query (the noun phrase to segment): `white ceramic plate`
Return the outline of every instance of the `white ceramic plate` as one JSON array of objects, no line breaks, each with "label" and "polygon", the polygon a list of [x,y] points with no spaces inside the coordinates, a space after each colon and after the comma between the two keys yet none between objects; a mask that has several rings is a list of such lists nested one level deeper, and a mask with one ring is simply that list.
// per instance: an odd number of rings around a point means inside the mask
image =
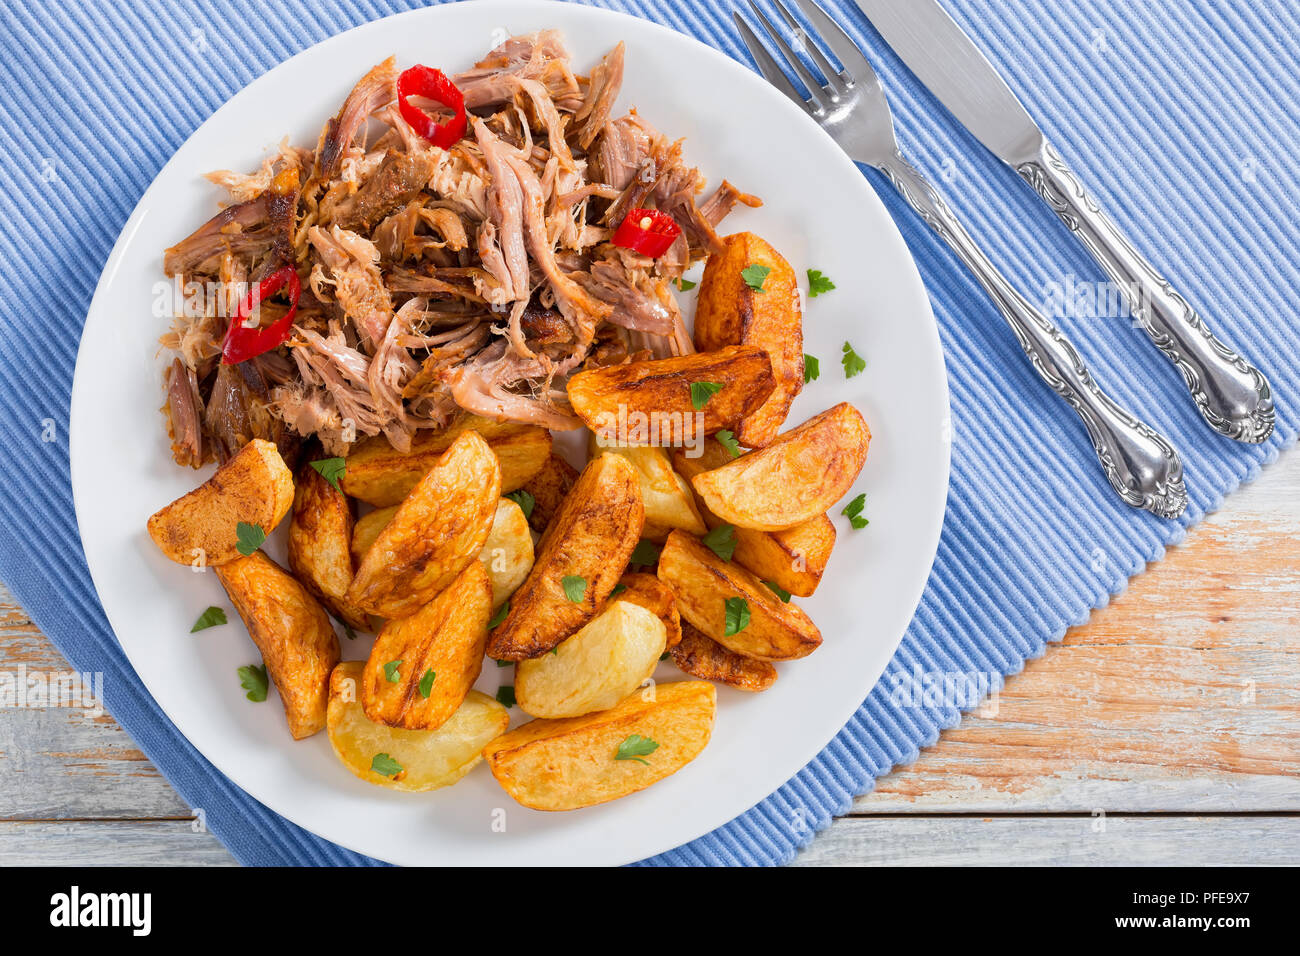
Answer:
[{"label": "white ceramic plate", "polygon": [[[112,252],[92,303],[80,348],[72,397],[72,479],[84,551],[102,603],[125,653],[166,714],[207,759],[260,802],[316,834],[360,852],[401,864],[621,864],[671,849],[724,824],[771,794],[817,754],[847,722],[885,668],[917,606],[936,551],[948,481],[947,386],[937,329],[919,275],[887,212],[858,170],[808,118],[746,68],[686,36],[624,15],[562,3],[474,2],[423,9],[371,23],[325,41],[271,70],[225,104],[180,148],[143,197]],[[194,573],[163,558],[145,534],[146,517],[208,476],[173,465],[159,412],[163,399],[157,339],[168,323],[151,309],[163,251],[215,212],[219,192],[199,175],[214,168],[253,169],[284,135],[308,146],[359,76],[386,56],[453,69],[465,68],[505,35],[551,27],[563,30],[579,69],[586,70],[620,39],[628,45],[622,101],[670,135],[686,137],[686,157],[717,184],[724,176],[766,201],[760,210],[741,210],[725,222],[727,231],[754,230],[769,239],[799,271],[815,267],[834,279],[836,291],[805,303],[806,350],[821,359],[821,375],[796,401],[789,420],[796,423],[843,399],[856,403],[874,431],[869,459],[854,491],[866,491],[870,528],[854,532],[835,509],[839,540],[819,593],[803,603],[825,636],[815,655],[780,667],[780,680],[761,696],[720,688],[716,730],[702,757],[669,779],[628,798],[582,811],[546,814],[516,806],[481,766],[452,788],[422,795],[395,794],[359,781],[338,763],[324,734],[296,744],[288,735],[279,701],[247,702],[235,670],[260,658],[234,613],[230,625],[189,635],[192,622],[207,605],[231,607],[213,573]],[[846,339],[867,359],[867,372],[846,381],[839,358]],[[478,686],[490,694],[514,672],[488,665]],[[368,641],[344,642],[344,657],[365,658]],[[660,679],[681,679],[671,665],[661,665]],[[281,530],[268,548],[282,558]]]}]

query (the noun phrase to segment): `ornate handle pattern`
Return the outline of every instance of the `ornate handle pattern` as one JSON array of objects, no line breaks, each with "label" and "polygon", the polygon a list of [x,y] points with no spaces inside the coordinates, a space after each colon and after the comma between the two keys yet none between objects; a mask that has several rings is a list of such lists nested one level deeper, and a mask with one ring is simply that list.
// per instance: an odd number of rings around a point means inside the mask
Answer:
[{"label": "ornate handle pattern", "polygon": [[1120,406],[1098,386],[1075,348],[1057,328],[1017,292],[984,254],[930,183],[895,150],[892,159],[876,164],[914,209],[949,245],[979,281],[1011,327],[1037,373],[1081,418],[1109,484],[1126,503],[1172,519],[1183,513],[1187,499],[1181,460],[1172,445],[1160,434]]},{"label": "ornate handle pattern", "polygon": [[1037,160],[1021,164],[1016,169],[1080,239],[1127,301],[1131,313],[1154,343],[1177,367],[1201,415],[1218,433],[1249,444],[1266,441],[1274,426],[1275,412],[1269,384],[1261,372],[1216,337],[1193,308],[1133,246],[1087,192],[1053,147],[1045,143]]}]

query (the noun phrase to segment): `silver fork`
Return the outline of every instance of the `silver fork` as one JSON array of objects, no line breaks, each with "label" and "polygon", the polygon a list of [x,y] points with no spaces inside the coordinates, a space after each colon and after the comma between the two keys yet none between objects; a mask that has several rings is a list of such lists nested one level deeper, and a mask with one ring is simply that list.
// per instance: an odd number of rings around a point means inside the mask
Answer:
[{"label": "silver fork", "polygon": [[[892,117],[882,85],[868,61],[846,33],[813,0],[794,0],[814,27],[810,33],[801,26],[781,0],[773,2],[820,76],[815,75],[752,0],[749,5],[767,36],[809,92],[805,99],[740,14],[734,14],[740,34],[764,77],[802,108],[828,132],[853,160],[873,166],[885,175],[923,220],[941,236],[980,283],[1010,326],[1036,372],[1081,418],[1109,484],[1126,503],[1172,519],[1183,513],[1187,499],[1180,458],[1168,440],[1121,406],[1099,387],[1074,346],[1055,325],[1016,291],[982,251],[931,184],[901,154],[894,134]],[[844,68],[836,71],[823,50],[831,51]]]}]

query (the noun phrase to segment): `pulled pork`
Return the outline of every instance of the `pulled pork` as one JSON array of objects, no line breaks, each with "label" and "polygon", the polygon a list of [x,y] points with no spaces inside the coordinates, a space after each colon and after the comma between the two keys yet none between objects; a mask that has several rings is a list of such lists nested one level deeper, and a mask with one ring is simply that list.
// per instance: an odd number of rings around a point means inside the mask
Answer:
[{"label": "pulled pork", "polygon": [[[164,270],[184,294],[163,345],[175,355],[167,369],[165,410],[175,461],[192,467],[228,458],[253,437],[272,440],[291,458],[302,440],[315,437],[329,454],[345,455],[360,438],[382,436],[398,451],[408,450],[416,429],[443,426],[462,411],[561,430],[579,427],[565,394],[566,379],[579,369],[692,351],[690,337],[669,285],[692,263],[720,249],[716,226],[736,205],[760,202],[725,181],[705,200],[701,173],[683,161],[682,148],[634,112],[614,116],[626,64],[621,42],[584,76],[574,72],[561,34],[545,31],[509,38],[467,71],[452,75],[470,115],[466,136],[445,150],[428,143],[403,120],[397,101],[398,66],[391,57],[362,77],[310,150],[284,144],[251,175],[222,169],[207,176],[229,195],[226,208],[164,254]],[[297,269],[303,290],[291,335],[282,346],[234,366],[221,364],[221,338],[249,286],[288,263]],[[611,244],[610,237],[630,208],[655,207],[673,217],[683,231],[669,252],[653,260]],[[261,308],[264,324],[285,312],[270,301]],[[290,193],[275,186],[285,181],[303,184]]]}]

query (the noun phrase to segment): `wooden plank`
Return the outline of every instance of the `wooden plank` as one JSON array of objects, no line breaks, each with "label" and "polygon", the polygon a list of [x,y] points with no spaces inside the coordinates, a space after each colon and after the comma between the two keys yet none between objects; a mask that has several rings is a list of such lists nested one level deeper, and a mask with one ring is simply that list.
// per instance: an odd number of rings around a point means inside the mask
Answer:
[{"label": "wooden plank", "polygon": [[210,832],[195,832],[188,820],[155,820],[111,822],[0,822],[0,858],[6,866],[114,866],[131,865],[154,866],[234,866],[238,863]]},{"label": "wooden plank", "polygon": [[1294,865],[1300,862],[1300,818],[1281,816],[1096,816],[915,817],[844,817],[796,857],[794,866],[888,865],[893,866],[1022,866],[1041,865],[1108,866],[1248,865],[1255,864]]},{"label": "wooden plank", "polygon": [[[72,708],[11,708],[0,713],[0,820],[41,819],[187,817],[191,811],[137,747],[127,733],[107,714],[94,717]],[[30,671],[53,673],[66,671],[67,663],[49,641],[11,604],[0,604],[0,666],[12,670],[23,664]],[[10,600],[7,592],[0,594],[0,603]]]},{"label": "wooden plank", "polygon": [[1300,455],[1292,451],[1229,501],[1229,508],[1191,531],[1186,541],[1132,583],[1127,591],[1008,681],[989,716],[969,716],[912,765],[879,779],[875,792],[855,802],[856,813],[1127,811],[1300,811],[1300,503]]}]

